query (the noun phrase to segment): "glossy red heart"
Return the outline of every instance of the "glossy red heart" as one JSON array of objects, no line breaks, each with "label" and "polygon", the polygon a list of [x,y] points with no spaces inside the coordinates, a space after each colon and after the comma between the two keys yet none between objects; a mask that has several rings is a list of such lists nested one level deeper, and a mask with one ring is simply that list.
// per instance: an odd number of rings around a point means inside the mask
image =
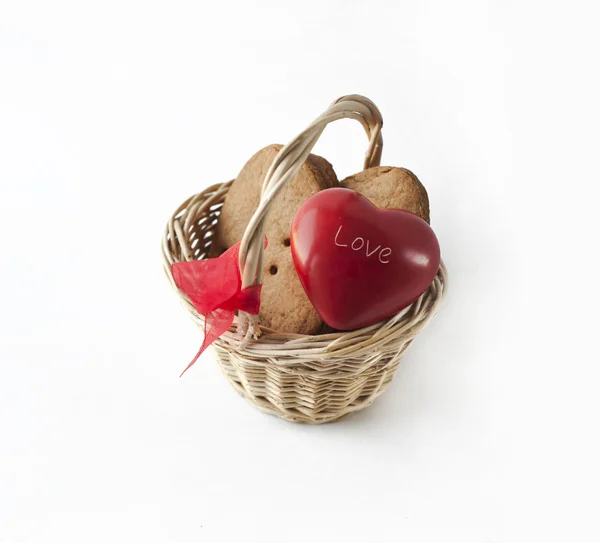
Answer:
[{"label": "glossy red heart", "polygon": [[379,209],[365,197],[349,189],[335,188],[319,192],[304,202],[294,218],[291,235],[292,256],[299,277],[310,300],[325,322],[335,329],[349,330],[371,325],[393,315],[412,303],[426,290],[436,276],[440,262],[440,248],[434,232],[426,222],[410,212],[393,209]]}]

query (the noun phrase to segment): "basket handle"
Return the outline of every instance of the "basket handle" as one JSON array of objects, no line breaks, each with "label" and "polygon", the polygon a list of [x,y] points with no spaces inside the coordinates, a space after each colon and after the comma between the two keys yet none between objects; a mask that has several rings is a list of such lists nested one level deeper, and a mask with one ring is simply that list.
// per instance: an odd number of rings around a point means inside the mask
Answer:
[{"label": "basket handle", "polygon": [[361,123],[369,139],[369,144],[364,163],[364,169],[380,165],[383,142],[381,131],[383,121],[380,111],[370,99],[359,95],[347,95],[336,100],[302,132],[281,149],[268,170],[263,184],[260,202],[246,229],[240,246],[239,261],[243,287],[261,284],[264,253],[264,225],[271,204],[276,195],[287,182],[294,178],[302,166],[327,125],[334,121],[345,118],[355,119]]}]

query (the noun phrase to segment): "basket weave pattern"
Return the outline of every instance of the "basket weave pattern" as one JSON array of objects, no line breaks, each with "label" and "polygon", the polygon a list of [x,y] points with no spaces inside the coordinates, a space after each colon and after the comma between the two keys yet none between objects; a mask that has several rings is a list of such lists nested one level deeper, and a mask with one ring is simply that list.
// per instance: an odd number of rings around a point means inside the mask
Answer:
[{"label": "basket weave pattern", "polygon": [[[428,289],[417,301],[394,316],[374,325],[354,331],[311,336],[282,333],[261,327],[255,317],[242,314],[237,316],[231,329],[213,343],[219,364],[230,382],[238,392],[264,411],[294,422],[321,423],[332,421],[370,405],[389,385],[402,356],[414,338],[432,318],[445,294],[446,269],[442,263],[435,279]],[[266,177],[260,204],[245,233],[240,252],[240,265],[244,286],[260,283],[262,275],[263,225],[268,218],[269,206],[277,192],[299,169],[327,124],[341,118],[353,118],[361,121],[369,139],[369,147],[365,161],[365,168],[379,164],[382,146],[380,113],[371,101],[363,97],[353,95],[339,99],[304,131],[280,151]],[[215,184],[184,202],[168,222],[162,244],[164,269],[184,305],[198,326],[203,327],[204,317],[196,312],[191,302],[175,286],[170,270],[172,263],[207,258],[219,212],[231,183]]]}]

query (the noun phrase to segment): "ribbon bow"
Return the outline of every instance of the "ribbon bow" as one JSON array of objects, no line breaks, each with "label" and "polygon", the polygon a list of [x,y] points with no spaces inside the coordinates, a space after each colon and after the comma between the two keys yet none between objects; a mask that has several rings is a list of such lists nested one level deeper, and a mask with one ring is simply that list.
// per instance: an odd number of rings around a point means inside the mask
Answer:
[{"label": "ribbon bow", "polygon": [[242,288],[242,284],[238,261],[240,241],[218,257],[195,261],[174,263],[171,267],[171,272],[176,285],[190,300],[198,313],[205,316],[204,339],[199,351],[194,358],[183,371],[181,376],[194,364],[207,347],[231,327],[236,310],[240,310],[250,314],[258,314],[260,306],[260,294],[262,285],[258,285]]}]

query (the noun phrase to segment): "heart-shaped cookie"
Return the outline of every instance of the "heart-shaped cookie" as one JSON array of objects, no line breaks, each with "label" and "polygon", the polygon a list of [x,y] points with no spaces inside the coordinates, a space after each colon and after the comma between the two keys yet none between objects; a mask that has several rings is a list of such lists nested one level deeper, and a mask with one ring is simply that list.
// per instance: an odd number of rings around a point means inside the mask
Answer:
[{"label": "heart-shaped cookie", "polygon": [[335,188],[318,193],[303,204],[294,218],[291,237],[292,254],[295,266],[305,291],[325,322],[336,330],[349,330],[371,325],[395,314],[415,301],[429,286],[437,274],[440,262],[440,250],[437,238],[428,224],[413,213],[395,209],[379,209],[366,198],[354,191],[342,188]]},{"label": "heart-shaped cookie", "polygon": [[366,197],[377,207],[388,209],[403,209],[417,215],[428,223],[430,219],[429,212],[429,202],[427,192],[416,176],[410,171],[403,168],[384,166],[370,168],[344,179],[340,185],[346,188],[352,189]]},{"label": "heart-shaped cookie", "polygon": [[[307,160],[296,175],[280,192],[275,198],[270,209],[265,229],[268,245],[265,251],[260,314],[260,325],[281,332],[315,334],[321,331],[323,321],[309,300],[300,282],[293,264],[290,247],[290,232],[293,218],[297,210],[304,201],[321,190],[338,185],[337,177],[330,164],[324,158],[310,154]],[[210,256],[217,256],[241,240],[248,224],[259,204],[262,185],[269,168],[282,146],[273,144],[257,152],[245,165],[228,191],[215,231],[215,235],[211,248]]]}]

